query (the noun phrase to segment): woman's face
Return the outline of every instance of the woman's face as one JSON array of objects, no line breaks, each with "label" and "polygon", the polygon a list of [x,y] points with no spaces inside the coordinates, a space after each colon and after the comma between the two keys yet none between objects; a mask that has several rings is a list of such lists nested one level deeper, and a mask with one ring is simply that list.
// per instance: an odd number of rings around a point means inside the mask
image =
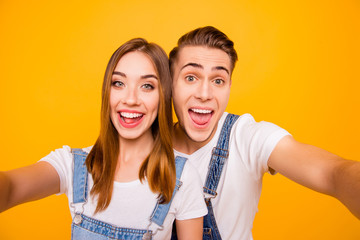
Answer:
[{"label": "woman's face", "polygon": [[143,53],[138,51],[134,51],[126,54],[120,59],[113,73],[110,95],[111,120],[118,132],[121,138],[128,139],[135,139],[139,138],[145,134],[151,134],[151,126],[158,114],[159,96],[159,80],[153,64],[149,57]]}]

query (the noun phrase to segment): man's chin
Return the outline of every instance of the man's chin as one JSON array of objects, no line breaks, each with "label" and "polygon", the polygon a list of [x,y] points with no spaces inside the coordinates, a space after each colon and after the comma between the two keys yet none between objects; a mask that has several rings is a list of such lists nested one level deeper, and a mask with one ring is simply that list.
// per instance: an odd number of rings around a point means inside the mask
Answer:
[{"label": "man's chin", "polygon": [[211,140],[214,134],[216,129],[211,129],[213,130],[206,131],[202,131],[200,132],[192,130],[187,130],[186,133],[187,137],[193,142],[202,145],[202,142],[204,145]]}]

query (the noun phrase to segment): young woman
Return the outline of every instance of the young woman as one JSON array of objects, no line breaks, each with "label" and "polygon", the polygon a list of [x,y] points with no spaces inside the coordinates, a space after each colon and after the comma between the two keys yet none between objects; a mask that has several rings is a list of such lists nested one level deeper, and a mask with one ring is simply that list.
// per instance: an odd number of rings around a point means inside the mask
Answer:
[{"label": "young woman", "polygon": [[171,91],[171,82],[167,56],[163,50],[157,45],[138,38],[127,42],[117,49],[110,59],[105,74],[102,90],[101,123],[100,134],[94,146],[82,149],[72,149],[66,146],[53,152],[34,165],[6,172],[0,173],[0,211],[22,203],[42,198],[56,193],[60,194],[64,193],[68,196],[71,213],[73,218],[72,227],[72,239],[170,239],[172,224],[175,218],[179,239],[202,239],[202,217],[207,213],[202,194],[202,186],[195,170],[182,158],[174,159],[171,137],[172,122]]}]

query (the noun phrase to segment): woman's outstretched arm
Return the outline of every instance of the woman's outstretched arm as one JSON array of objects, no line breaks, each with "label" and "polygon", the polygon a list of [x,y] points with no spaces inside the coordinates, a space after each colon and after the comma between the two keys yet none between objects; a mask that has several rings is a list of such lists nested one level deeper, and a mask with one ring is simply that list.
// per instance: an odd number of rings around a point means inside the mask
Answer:
[{"label": "woman's outstretched arm", "polygon": [[37,200],[56,193],[60,192],[60,179],[55,169],[49,163],[45,162],[39,162],[32,165],[21,168],[8,171],[4,172],[0,172],[0,212],[4,211],[14,206],[27,202]]}]

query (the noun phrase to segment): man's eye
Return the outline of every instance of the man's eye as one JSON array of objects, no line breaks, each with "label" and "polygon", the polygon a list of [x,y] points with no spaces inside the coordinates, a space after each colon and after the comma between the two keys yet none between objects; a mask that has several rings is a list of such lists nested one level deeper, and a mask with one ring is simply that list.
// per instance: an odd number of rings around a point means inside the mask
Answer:
[{"label": "man's eye", "polygon": [[116,87],[120,87],[124,86],[124,83],[120,81],[114,81],[113,80],[112,85]]},{"label": "man's eye", "polygon": [[155,89],[153,88],[155,87],[150,84],[145,84],[141,86],[143,87],[142,88],[149,90]]},{"label": "man's eye", "polygon": [[220,79],[215,79],[214,82],[216,85],[220,85],[224,84],[224,80]]},{"label": "man's eye", "polygon": [[186,76],[186,78],[185,79],[190,82],[191,82],[195,81],[195,77],[193,76]]}]

